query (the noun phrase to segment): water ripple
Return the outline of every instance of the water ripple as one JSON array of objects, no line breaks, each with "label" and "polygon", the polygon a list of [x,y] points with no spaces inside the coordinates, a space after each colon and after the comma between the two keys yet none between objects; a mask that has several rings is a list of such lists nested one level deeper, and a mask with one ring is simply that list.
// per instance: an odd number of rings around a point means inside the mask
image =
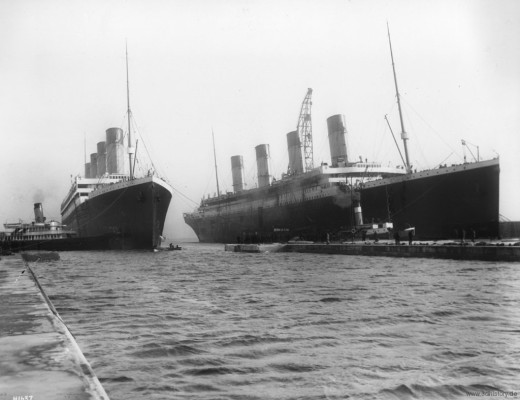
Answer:
[{"label": "water ripple", "polygon": [[303,254],[245,254],[224,252],[221,245],[184,244],[182,252],[62,252],[60,262],[38,264],[34,268],[47,292],[92,365],[111,399],[294,399],[425,399],[466,398],[468,393],[517,390],[520,373],[520,271],[517,264]]}]

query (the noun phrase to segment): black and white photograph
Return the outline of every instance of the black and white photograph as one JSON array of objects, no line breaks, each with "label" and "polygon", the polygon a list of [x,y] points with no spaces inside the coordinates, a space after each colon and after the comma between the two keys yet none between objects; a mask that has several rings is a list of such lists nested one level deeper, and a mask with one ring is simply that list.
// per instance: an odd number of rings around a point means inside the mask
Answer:
[{"label": "black and white photograph", "polygon": [[513,0],[0,0],[0,400],[121,400],[126,399],[284,400],[520,398],[520,2]]}]

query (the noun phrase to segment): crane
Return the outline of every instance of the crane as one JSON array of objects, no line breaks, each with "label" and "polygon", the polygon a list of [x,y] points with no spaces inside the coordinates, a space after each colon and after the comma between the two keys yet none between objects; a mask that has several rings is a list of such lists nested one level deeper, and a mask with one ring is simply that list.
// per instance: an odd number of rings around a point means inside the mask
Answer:
[{"label": "crane", "polygon": [[312,89],[309,87],[307,93],[302,103],[298,121],[297,126],[297,130],[300,140],[303,145],[305,165],[305,172],[309,171],[313,169],[313,152],[312,129],[311,110],[312,102],[311,98],[312,94]]}]

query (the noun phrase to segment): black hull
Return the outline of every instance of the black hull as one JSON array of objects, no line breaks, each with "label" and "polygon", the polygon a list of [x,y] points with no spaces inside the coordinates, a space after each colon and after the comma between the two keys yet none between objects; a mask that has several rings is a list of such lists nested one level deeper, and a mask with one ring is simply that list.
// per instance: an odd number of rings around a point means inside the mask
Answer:
[{"label": "black hull", "polygon": [[74,249],[94,250],[115,249],[153,249],[159,247],[167,211],[172,197],[171,191],[164,186],[161,181],[155,178],[143,178],[114,185],[115,189],[107,188],[97,195],[82,203],[69,215],[63,218],[62,222],[77,233],[79,237],[72,239],[70,246]]},{"label": "black hull", "polygon": [[[476,163],[385,179],[366,184],[360,191],[360,199],[364,223],[391,221],[398,230],[410,226],[416,227],[416,240],[459,238],[465,233],[467,239],[474,237],[486,238],[499,236],[499,166],[498,159],[486,162]],[[231,215],[222,214],[213,216],[186,214],[185,221],[195,232],[201,242],[285,241],[296,235],[309,240],[324,240],[328,232],[336,239],[347,239],[355,226],[352,203],[346,204],[352,196],[348,191],[338,203],[338,197],[303,201],[291,206],[279,206],[255,209],[252,205],[248,211]]]},{"label": "black hull", "polygon": [[397,229],[403,229],[410,226],[415,227],[417,239],[428,240],[456,238],[495,238],[499,236],[499,162],[489,162],[480,167],[468,164],[466,168],[458,167],[446,172],[442,169],[414,174],[409,177],[389,178],[388,183],[362,189],[361,196],[365,222],[391,220]]},{"label": "black hull", "polygon": [[211,217],[191,217],[185,214],[185,221],[195,232],[200,242],[215,243],[243,242],[248,243],[289,241],[294,236],[309,240],[321,240],[332,227],[336,230],[344,230],[353,225],[353,204],[359,199],[359,195],[348,190],[339,190],[334,196],[312,200],[304,201],[294,204],[265,208],[250,208],[245,212],[230,214],[221,213],[220,215]]}]

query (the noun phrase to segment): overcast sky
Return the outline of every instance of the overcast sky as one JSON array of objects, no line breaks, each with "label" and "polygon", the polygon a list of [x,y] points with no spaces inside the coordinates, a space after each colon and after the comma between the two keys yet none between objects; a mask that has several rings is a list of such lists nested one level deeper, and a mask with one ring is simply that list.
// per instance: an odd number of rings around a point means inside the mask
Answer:
[{"label": "overcast sky", "polygon": [[399,163],[399,156],[384,118],[387,113],[395,133],[399,126],[386,28],[389,21],[407,131],[410,135],[410,156],[415,169],[433,168],[439,164],[463,162],[462,138],[469,142],[474,155],[478,145],[481,158],[501,157],[500,214],[520,221],[520,0],[368,1],[278,0],[274,1],[204,0],[169,1],[147,0],[108,1],[0,0],[0,123],[1,153],[0,222],[33,219],[33,202],[42,201],[46,217],[60,219],[60,204],[70,188],[71,176],[84,173],[84,137],[88,154],[96,151],[96,143],[104,140],[107,127],[123,127],[126,108],[125,39],[129,49],[131,104],[141,139],[138,154],[147,148],[159,173],[177,189],[168,213],[165,235],[169,237],[195,237],[182,220],[182,213],[192,211],[203,195],[216,192],[211,134],[214,130],[221,190],[232,190],[230,156],[243,154],[248,188],[256,185],[255,145],[270,144],[273,173],[278,178],[287,168],[286,134],[295,129],[302,101],[309,87],[314,89],[312,107],[315,164],[330,161],[325,118],[335,114],[346,114],[350,155],[393,164]]}]

